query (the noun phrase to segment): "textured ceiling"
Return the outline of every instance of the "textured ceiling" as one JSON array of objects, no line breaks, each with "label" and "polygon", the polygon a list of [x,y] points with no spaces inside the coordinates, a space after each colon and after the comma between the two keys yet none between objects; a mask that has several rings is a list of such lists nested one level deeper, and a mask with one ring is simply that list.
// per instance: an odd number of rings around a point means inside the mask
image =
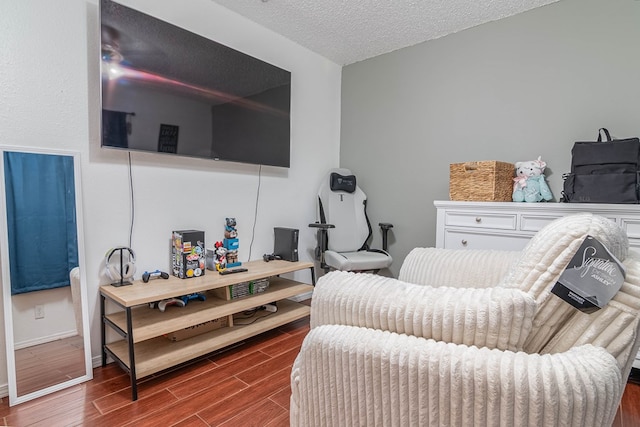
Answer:
[{"label": "textured ceiling", "polygon": [[463,30],[478,25],[503,18],[558,1],[552,0],[320,0],[211,0],[341,65],[346,65]]}]

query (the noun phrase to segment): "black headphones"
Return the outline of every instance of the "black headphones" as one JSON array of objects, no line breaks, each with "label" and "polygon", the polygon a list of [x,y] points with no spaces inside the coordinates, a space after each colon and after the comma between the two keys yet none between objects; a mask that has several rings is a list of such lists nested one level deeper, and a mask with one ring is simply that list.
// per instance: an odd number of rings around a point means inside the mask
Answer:
[{"label": "black headphones", "polygon": [[[136,270],[135,263],[135,254],[131,248],[121,246],[108,250],[105,259],[105,263],[107,275],[111,280],[118,281],[132,278]],[[111,260],[112,256],[117,252],[120,254],[113,263]],[[126,251],[129,255],[124,255]]]}]

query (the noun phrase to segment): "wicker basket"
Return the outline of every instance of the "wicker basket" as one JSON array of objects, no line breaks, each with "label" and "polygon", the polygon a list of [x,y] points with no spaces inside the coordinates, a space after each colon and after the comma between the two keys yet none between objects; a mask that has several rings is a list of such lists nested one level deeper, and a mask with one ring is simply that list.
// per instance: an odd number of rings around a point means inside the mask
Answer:
[{"label": "wicker basket", "polygon": [[471,162],[450,164],[450,185],[449,187],[450,199],[456,201],[512,201],[514,165],[510,163],[495,161],[480,161],[478,162]]}]

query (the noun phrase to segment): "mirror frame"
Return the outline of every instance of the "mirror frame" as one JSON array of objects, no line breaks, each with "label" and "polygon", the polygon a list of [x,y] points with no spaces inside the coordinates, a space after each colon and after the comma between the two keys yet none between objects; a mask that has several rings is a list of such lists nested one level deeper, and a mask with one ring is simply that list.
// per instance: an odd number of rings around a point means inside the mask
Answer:
[{"label": "mirror frame", "polygon": [[4,236],[8,235],[6,204],[4,157],[4,152],[19,152],[37,154],[47,154],[73,157],[75,193],[75,201],[77,232],[78,262],[80,269],[80,292],[85,365],[85,375],[75,378],[32,392],[19,396],[17,394],[17,385],[12,311],[12,299],[10,287],[9,255],[7,238],[2,239],[0,250],[0,257],[2,273],[2,286],[5,338],[9,399],[9,405],[13,406],[72,386],[92,379],[93,375],[88,308],[83,217],[81,193],[82,195],[81,178],[81,160],[79,152],[64,150],[0,145],[0,228]]}]

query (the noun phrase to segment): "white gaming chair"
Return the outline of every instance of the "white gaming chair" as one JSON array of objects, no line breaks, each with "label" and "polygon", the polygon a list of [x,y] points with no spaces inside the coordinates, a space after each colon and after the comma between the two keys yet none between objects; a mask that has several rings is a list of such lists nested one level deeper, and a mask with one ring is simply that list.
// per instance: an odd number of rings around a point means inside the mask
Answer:
[{"label": "white gaming chair", "polygon": [[379,223],[383,233],[383,250],[369,248],[368,242],[372,234],[371,226],[366,213],[367,196],[356,184],[356,177],[347,169],[340,168],[330,170],[322,183],[318,192],[318,221],[308,226],[318,228],[317,235],[318,245],[316,249],[316,257],[325,271],[333,270],[352,271],[376,271],[391,266],[392,258],[387,252],[387,238],[388,230],[394,226],[388,223]]}]

